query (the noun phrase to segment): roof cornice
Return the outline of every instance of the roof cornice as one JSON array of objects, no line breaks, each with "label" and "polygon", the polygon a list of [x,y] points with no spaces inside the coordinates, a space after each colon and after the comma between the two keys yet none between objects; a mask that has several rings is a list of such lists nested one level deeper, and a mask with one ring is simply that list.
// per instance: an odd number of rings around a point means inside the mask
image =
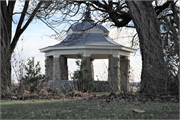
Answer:
[{"label": "roof cornice", "polygon": [[44,48],[38,49],[42,52],[54,51],[61,50],[75,50],[80,49],[78,50],[83,49],[91,49],[96,50],[94,49],[101,50],[121,50],[130,52],[134,52],[138,49],[135,49],[123,46],[113,46],[115,45],[109,46],[101,46],[97,45],[99,46],[84,45],[80,46],[80,45],[78,46],[49,46]]}]

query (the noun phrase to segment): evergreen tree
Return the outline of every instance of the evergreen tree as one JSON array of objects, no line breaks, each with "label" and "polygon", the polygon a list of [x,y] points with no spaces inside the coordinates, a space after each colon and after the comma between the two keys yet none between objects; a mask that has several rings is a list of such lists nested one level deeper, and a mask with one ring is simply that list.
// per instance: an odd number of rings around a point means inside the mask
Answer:
[{"label": "evergreen tree", "polygon": [[40,62],[39,61],[35,64],[34,58],[33,56],[31,60],[29,57],[28,62],[29,63],[25,66],[26,74],[23,79],[25,84],[26,89],[30,90],[32,92],[35,90],[38,85],[40,81],[41,80],[45,78],[45,75],[40,74],[41,72]]}]

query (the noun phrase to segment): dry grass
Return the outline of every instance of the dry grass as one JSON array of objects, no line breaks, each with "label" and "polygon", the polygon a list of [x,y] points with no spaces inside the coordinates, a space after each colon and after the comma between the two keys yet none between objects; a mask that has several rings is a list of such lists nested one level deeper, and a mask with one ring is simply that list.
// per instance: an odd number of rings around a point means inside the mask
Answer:
[{"label": "dry grass", "polygon": [[[141,102],[119,102],[112,102],[108,103],[103,100],[93,100],[89,101],[85,100],[67,101],[66,99],[63,99],[59,100],[39,100],[31,101],[33,100],[21,101],[13,101],[11,100],[1,101],[1,113],[2,119],[178,119],[179,117],[179,106],[178,108],[179,103],[172,103],[166,102],[168,103],[150,102],[143,103]],[[132,110],[135,109],[140,109],[145,111],[145,114],[135,113]]]}]

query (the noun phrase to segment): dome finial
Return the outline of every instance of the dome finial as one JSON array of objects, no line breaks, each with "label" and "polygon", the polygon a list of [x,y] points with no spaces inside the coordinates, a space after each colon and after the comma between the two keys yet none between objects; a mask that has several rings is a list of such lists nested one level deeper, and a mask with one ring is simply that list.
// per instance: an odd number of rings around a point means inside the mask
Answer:
[{"label": "dome finial", "polygon": [[88,1],[86,4],[87,5],[85,15],[85,17],[83,21],[93,21],[91,18],[90,13],[91,15],[90,9],[90,5]]}]

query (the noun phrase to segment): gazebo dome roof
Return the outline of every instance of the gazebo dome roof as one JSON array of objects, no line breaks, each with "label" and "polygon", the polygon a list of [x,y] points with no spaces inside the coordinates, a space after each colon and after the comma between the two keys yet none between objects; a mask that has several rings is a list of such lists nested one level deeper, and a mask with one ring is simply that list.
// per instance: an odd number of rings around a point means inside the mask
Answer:
[{"label": "gazebo dome roof", "polygon": [[109,31],[103,26],[99,24],[94,23],[93,21],[84,19],[82,22],[72,26],[70,29],[72,29],[74,31],[84,31],[89,29],[95,26],[96,27],[102,30],[106,33],[109,33]]},{"label": "gazebo dome roof", "polygon": [[82,22],[72,26],[72,27],[69,28],[72,29],[74,31],[83,31],[93,28],[95,26],[100,29],[104,31],[102,32],[109,33],[109,32],[106,28],[99,24],[94,23],[94,22],[91,18],[90,13],[91,15],[90,10],[90,8],[88,4],[87,9],[87,10],[85,14],[85,17],[82,21]]},{"label": "gazebo dome roof", "polygon": [[84,19],[79,23],[71,26],[67,31],[67,35],[65,39],[64,39],[59,43],[55,45],[46,47],[39,50],[42,52],[45,52],[45,56],[49,56],[58,57],[61,55],[62,55],[68,58],[76,58],[79,53],[83,54],[83,57],[90,57],[93,59],[100,59],[102,58],[98,55],[103,55],[103,57],[104,59],[109,58],[110,55],[113,55],[114,57],[118,57],[121,55],[126,56],[130,56],[130,53],[134,52],[136,50],[128,47],[126,47],[116,42],[108,36],[109,32],[105,27],[101,25],[96,23],[92,20],[90,16],[90,11],[88,6],[88,11],[87,11]]},{"label": "gazebo dome roof", "polygon": [[85,33],[83,34],[72,34],[68,35],[65,39],[58,44],[54,45],[55,46],[68,46],[83,45],[92,45],[95,46],[93,45],[97,46],[95,45],[106,46],[123,46],[117,43],[108,36],[106,35],[101,34],[97,34],[91,33],[92,34]]},{"label": "gazebo dome roof", "polygon": [[91,19],[90,14],[91,13],[87,12],[85,18],[81,21],[83,22],[74,25],[69,28],[67,33],[67,37],[62,41],[58,44],[54,45],[55,46],[76,46],[83,45],[83,46],[87,45],[91,45],[96,46],[96,45],[105,46],[123,46],[117,43],[108,36],[109,32],[105,27],[99,24],[93,23],[95,22]]}]

